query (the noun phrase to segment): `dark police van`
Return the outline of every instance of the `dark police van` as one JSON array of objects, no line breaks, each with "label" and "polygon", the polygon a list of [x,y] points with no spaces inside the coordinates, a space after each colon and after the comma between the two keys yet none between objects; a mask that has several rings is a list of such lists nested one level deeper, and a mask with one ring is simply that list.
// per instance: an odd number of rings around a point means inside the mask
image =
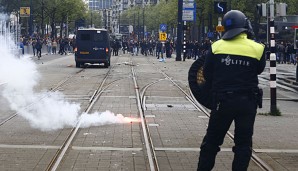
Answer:
[{"label": "dark police van", "polygon": [[92,63],[90,64],[99,63],[103,63],[106,68],[110,66],[111,51],[110,44],[110,40],[108,31],[105,29],[88,28],[86,29],[78,29],[76,38],[75,47],[76,45],[75,52],[75,57],[76,67],[78,68],[85,64],[86,63]]}]

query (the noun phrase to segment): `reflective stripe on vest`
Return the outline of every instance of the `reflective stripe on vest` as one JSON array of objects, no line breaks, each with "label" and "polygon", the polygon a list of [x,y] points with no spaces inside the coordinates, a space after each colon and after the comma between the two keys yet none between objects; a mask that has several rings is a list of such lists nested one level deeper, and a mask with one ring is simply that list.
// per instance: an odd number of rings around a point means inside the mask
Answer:
[{"label": "reflective stripe on vest", "polygon": [[244,32],[233,39],[229,40],[224,40],[222,39],[217,41],[212,44],[212,53],[215,54],[227,54],[234,55],[245,56],[257,59],[258,60],[260,60],[262,56],[264,49],[264,45],[257,43],[252,40],[248,39],[246,34]]}]

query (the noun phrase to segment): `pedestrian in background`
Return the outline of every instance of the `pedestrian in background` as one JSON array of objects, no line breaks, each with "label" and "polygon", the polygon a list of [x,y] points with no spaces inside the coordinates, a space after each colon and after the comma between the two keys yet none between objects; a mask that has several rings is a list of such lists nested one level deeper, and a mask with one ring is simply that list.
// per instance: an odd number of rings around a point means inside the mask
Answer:
[{"label": "pedestrian in background", "polygon": [[22,41],[20,43],[20,48],[22,52],[21,52],[23,56],[24,54],[24,45]]},{"label": "pedestrian in background", "polygon": [[163,53],[162,50],[162,44],[159,40],[156,45],[156,52],[157,58],[158,60],[161,56],[161,59],[163,57],[162,54]]},{"label": "pedestrian in background", "polygon": [[252,40],[253,31],[250,22],[242,12],[237,10],[231,10],[224,15],[222,23],[226,31],[221,40],[214,42],[206,55],[203,74],[207,84],[210,84],[213,100],[213,105],[211,111],[207,132],[202,142],[197,171],[210,171],[214,167],[216,155],[220,150],[220,146],[223,144],[224,138],[233,120],[235,124],[234,142],[235,146],[233,147],[234,157],[232,167],[232,171],[246,171],[252,154],[252,141],[253,129],[257,110],[257,106],[261,101],[262,98],[260,89],[258,87],[258,75],[262,73],[265,67],[266,63],[264,52],[264,45],[257,43]]},{"label": "pedestrian in background", "polygon": [[52,54],[52,42],[51,38],[47,38],[46,41],[47,50],[47,54],[50,54],[48,55]]},{"label": "pedestrian in background", "polygon": [[36,41],[37,43],[36,39],[33,39],[32,42],[32,46],[33,54],[35,57],[36,53]]},{"label": "pedestrian in background", "polygon": [[57,45],[58,47],[56,39],[53,39],[52,44],[52,54],[56,54],[57,52]]},{"label": "pedestrian in background", "polygon": [[39,39],[38,39],[35,46],[36,48],[38,60],[41,58],[41,53],[42,45],[42,41]]},{"label": "pedestrian in background", "polygon": [[171,58],[172,52],[172,47],[169,40],[167,40],[165,44],[166,57],[169,58]]}]

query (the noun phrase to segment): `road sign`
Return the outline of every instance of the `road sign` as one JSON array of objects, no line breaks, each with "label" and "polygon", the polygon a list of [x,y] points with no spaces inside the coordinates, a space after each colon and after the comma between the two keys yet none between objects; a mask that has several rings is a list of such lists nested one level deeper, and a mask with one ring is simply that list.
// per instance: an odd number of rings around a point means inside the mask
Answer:
[{"label": "road sign", "polygon": [[167,30],[167,25],[165,24],[160,24],[160,29],[163,33],[164,32]]},{"label": "road sign", "polygon": [[187,0],[189,1],[184,0],[183,3],[182,18],[183,21],[195,21],[196,19],[196,3],[192,0]]},{"label": "road sign", "polygon": [[195,7],[195,3],[193,2],[189,2],[187,3],[183,3],[183,8],[189,8],[194,9]]},{"label": "road sign", "polygon": [[193,0],[183,0],[183,3],[193,3],[195,1]]},{"label": "road sign", "polygon": [[186,10],[182,10],[182,20],[185,21],[194,21],[195,19],[195,10],[190,10],[184,9]]},{"label": "road sign", "polygon": [[208,32],[207,35],[208,38],[213,38],[214,36],[213,32]]},{"label": "road sign", "polygon": [[216,31],[219,32],[224,32],[224,26],[216,26]]},{"label": "road sign", "polygon": [[30,17],[30,7],[20,7],[20,17]]},{"label": "road sign", "polygon": [[214,4],[214,12],[220,14],[225,14],[227,10],[227,2],[223,2],[215,1]]},{"label": "road sign", "polygon": [[167,37],[167,34],[164,32],[159,32],[159,40],[162,41],[166,41]]}]

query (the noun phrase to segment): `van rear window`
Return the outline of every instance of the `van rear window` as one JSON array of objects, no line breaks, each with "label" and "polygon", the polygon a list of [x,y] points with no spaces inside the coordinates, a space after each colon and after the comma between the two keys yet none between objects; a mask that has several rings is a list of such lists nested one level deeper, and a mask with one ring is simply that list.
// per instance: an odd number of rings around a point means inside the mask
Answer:
[{"label": "van rear window", "polygon": [[92,34],[88,33],[84,33],[80,34],[80,37],[79,37],[81,41],[92,41],[97,42],[106,41],[107,39],[105,34],[99,33]]},{"label": "van rear window", "polygon": [[81,34],[80,39],[83,41],[90,41],[91,36],[89,35],[91,34]]}]

